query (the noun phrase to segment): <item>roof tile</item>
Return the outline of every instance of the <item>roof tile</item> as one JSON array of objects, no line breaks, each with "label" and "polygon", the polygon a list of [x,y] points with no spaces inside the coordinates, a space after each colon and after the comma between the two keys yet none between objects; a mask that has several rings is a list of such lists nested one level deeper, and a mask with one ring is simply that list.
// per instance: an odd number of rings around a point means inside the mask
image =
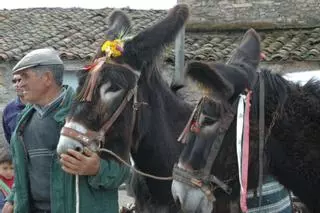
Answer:
[{"label": "roof tile", "polygon": [[[108,27],[104,22],[113,9],[107,8],[97,10],[77,8],[32,8],[30,9],[0,10],[0,25],[0,61],[18,60],[31,50],[42,47],[51,46],[57,49],[63,58],[68,59],[87,59],[92,56],[104,37],[104,32]],[[262,49],[266,56],[266,61],[303,60],[320,60],[320,28],[314,28],[312,29],[280,30],[272,30],[259,32],[262,38]],[[226,60],[237,46],[241,40],[243,32],[207,32],[203,33],[187,32],[185,38],[185,56],[186,60]],[[136,33],[153,24],[164,17],[167,12],[162,10],[136,10],[126,8],[122,9],[130,16],[133,26],[133,33]],[[171,45],[166,53],[165,60],[173,64],[175,55]]]}]

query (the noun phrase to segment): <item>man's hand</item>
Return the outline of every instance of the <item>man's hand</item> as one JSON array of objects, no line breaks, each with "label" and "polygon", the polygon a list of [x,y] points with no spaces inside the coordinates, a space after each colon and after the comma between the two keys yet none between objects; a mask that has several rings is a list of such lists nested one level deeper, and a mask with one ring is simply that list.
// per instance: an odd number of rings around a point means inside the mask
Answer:
[{"label": "man's hand", "polygon": [[6,202],[3,207],[2,212],[3,213],[13,213],[14,207],[13,209],[13,205],[9,202]]},{"label": "man's hand", "polygon": [[60,161],[62,165],[62,168],[65,172],[76,175],[90,175],[92,176],[97,174],[99,170],[100,166],[100,157],[95,153],[87,149],[85,149],[84,154],[81,153],[74,150],[69,149],[67,154],[61,154],[61,158]]}]

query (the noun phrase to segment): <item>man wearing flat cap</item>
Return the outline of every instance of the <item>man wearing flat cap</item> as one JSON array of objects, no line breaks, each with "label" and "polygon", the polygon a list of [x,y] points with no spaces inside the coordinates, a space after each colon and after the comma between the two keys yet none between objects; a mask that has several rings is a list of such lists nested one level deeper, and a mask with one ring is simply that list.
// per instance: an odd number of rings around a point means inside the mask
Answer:
[{"label": "man wearing flat cap", "polygon": [[[75,204],[75,180],[73,175],[69,174],[63,170],[56,153],[56,149],[60,135],[60,131],[65,122],[65,118],[71,106],[74,93],[71,87],[62,85],[64,67],[57,51],[50,48],[44,48],[31,51],[19,61],[13,69],[13,74],[20,74],[21,80],[19,83],[23,93],[24,99],[28,104],[22,112],[15,131],[12,136],[11,143],[11,147],[13,155],[15,172],[15,186],[7,200],[3,213],[13,212],[20,213],[67,213],[74,212]],[[100,159],[98,155],[91,152],[80,162],[84,165],[89,165],[87,171],[82,172],[87,175],[80,177],[82,194],[80,196],[81,206],[90,207],[93,211],[95,207],[91,206],[95,199],[104,200],[100,197],[105,194],[98,188],[93,188],[88,181],[84,181],[87,176],[96,175],[99,169]],[[88,195],[89,192],[93,194]]]}]

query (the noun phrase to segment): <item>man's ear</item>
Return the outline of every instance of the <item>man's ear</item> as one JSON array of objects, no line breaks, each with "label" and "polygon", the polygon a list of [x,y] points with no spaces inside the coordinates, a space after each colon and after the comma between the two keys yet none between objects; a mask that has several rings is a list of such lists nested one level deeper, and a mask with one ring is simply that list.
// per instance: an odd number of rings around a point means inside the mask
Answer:
[{"label": "man's ear", "polygon": [[41,74],[41,77],[44,81],[46,85],[47,86],[51,86],[52,84],[56,84],[54,77],[52,73],[53,72],[47,71],[45,71],[45,72]]}]

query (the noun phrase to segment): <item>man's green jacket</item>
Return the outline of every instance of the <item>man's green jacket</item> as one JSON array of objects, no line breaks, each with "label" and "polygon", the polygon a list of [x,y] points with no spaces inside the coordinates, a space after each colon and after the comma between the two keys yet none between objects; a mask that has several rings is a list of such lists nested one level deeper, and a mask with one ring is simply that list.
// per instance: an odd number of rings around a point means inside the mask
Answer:
[{"label": "man's green jacket", "polygon": [[[80,207],[80,213],[115,213],[119,212],[118,201],[118,187],[125,181],[129,174],[128,168],[112,160],[101,160],[99,172],[96,176],[79,176],[79,183]],[[28,184],[28,177],[27,170],[28,158],[26,153],[24,141],[21,132],[28,119],[36,110],[30,104],[22,112],[15,131],[12,136],[11,141],[11,147],[15,173],[14,189],[7,199],[14,203],[14,213],[32,213],[30,209],[30,196]],[[51,213],[76,213],[76,201],[75,176],[68,174],[62,170],[57,154],[53,154],[51,165],[47,165],[51,168]],[[64,124],[65,118],[70,109],[74,95],[72,88],[66,86],[67,92],[54,117],[61,129]]]}]

